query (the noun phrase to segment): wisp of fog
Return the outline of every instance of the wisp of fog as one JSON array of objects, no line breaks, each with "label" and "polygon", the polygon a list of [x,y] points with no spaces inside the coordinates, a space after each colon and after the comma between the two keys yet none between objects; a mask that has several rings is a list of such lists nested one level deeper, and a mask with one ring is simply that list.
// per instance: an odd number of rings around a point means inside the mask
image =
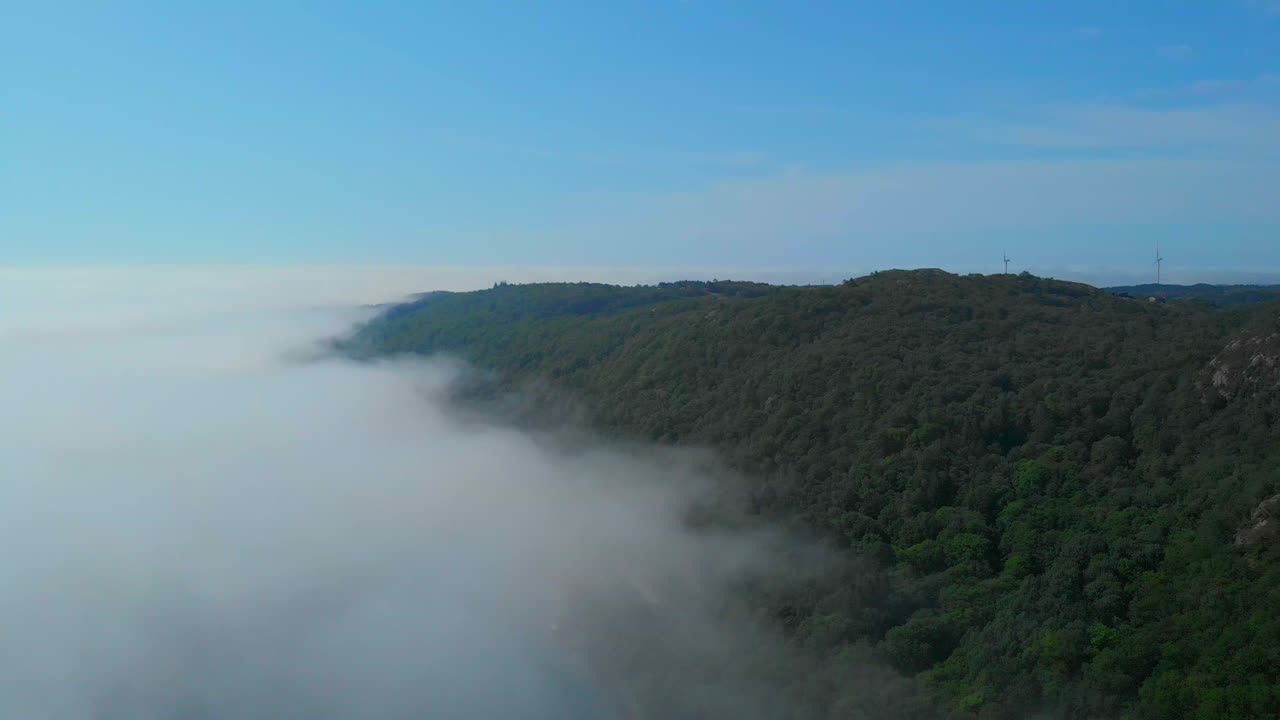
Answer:
[{"label": "wisp of fog", "polygon": [[[628,656],[643,613],[660,615],[673,643],[637,652],[677,652],[714,666],[718,653],[762,651],[766,642],[710,620],[727,579],[767,556],[758,537],[689,532],[681,521],[684,508],[706,483],[697,463],[678,454],[594,443],[561,445],[499,423],[459,419],[446,399],[461,367],[441,360],[354,363],[335,357],[301,360],[308,349],[371,315],[368,309],[309,294],[300,282],[284,297],[268,282],[187,287],[155,273],[91,273],[43,287],[35,281],[5,293],[0,344],[0,716],[76,720],[83,718],[622,718],[632,712],[618,673],[640,658]],[[764,707],[741,689],[700,684],[702,716],[732,715],[734,702]]]}]

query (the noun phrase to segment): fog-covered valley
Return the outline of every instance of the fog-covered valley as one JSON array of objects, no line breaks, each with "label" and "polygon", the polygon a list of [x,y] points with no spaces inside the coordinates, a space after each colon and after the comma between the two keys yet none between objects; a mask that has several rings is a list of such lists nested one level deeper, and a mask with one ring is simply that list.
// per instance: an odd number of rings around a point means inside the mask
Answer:
[{"label": "fog-covered valley", "polygon": [[695,689],[667,687],[673,713],[772,716],[767,686],[740,684],[720,661],[728,654],[781,652],[764,636],[726,619],[727,586],[798,550],[770,534],[691,533],[682,522],[684,510],[707,486],[708,459],[702,455],[613,446],[578,432],[570,443],[555,433],[533,434],[455,411],[446,391],[464,369],[447,361],[358,363],[316,353],[321,341],[343,333],[372,312],[348,298],[270,280],[185,286],[163,273],[102,271],[77,278],[51,273],[6,287],[0,330],[0,614],[0,716],[38,718],[575,718],[629,716],[627,669],[671,665],[668,654],[706,667]]}]

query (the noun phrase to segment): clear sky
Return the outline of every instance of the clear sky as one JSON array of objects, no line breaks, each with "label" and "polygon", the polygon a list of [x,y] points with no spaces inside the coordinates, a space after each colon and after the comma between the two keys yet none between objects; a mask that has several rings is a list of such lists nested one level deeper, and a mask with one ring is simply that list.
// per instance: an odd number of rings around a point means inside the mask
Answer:
[{"label": "clear sky", "polygon": [[912,265],[995,272],[1006,248],[1017,270],[1148,274],[1156,240],[1174,280],[1280,272],[1280,2],[1273,0],[1006,2],[505,2],[157,2],[13,3],[0,21],[0,263],[412,263],[436,265],[656,266],[855,270]]}]

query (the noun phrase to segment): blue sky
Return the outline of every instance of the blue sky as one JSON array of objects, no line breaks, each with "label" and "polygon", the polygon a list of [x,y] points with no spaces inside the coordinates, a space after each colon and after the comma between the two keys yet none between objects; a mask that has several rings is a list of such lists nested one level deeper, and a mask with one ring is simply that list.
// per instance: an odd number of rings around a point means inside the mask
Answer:
[{"label": "blue sky", "polygon": [[471,265],[740,267],[779,270],[924,266],[993,271],[1006,247],[1016,267],[1061,275],[1146,273],[1158,239],[1174,280],[1280,273],[1280,1],[1011,3],[1005,2],[763,3],[761,2],[409,2],[35,3],[6,8],[0,34],[0,263],[401,263]]}]

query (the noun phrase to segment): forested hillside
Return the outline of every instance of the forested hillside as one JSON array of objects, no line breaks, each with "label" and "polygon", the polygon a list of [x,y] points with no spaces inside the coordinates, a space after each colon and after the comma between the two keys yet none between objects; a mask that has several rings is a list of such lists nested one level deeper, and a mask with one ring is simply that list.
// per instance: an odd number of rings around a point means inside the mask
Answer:
[{"label": "forested hillside", "polygon": [[797,288],[714,282],[625,289],[598,285],[502,285],[483,292],[433,295],[391,311],[359,332],[347,347],[356,353],[451,353],[497,373],[489,391],[525,387],[547,406],[567,396],[585,405],[593,425],[615,436],[712,447],[755,481],[746,508],[756,517],[812,532],[876,569],[757,599],[796,646],[815,658],[815,681],[803,689],[829,718],[876,716],[837,670],[852,657],[878,657],[910,679],[937,713],[959,717],[1273,718],[1280,709],[1280,440],[1280,304],[1228,308],[1127,299],[1091,287],[1027,276],[957,276],[937,271],[891,271],[830,286]]}]

